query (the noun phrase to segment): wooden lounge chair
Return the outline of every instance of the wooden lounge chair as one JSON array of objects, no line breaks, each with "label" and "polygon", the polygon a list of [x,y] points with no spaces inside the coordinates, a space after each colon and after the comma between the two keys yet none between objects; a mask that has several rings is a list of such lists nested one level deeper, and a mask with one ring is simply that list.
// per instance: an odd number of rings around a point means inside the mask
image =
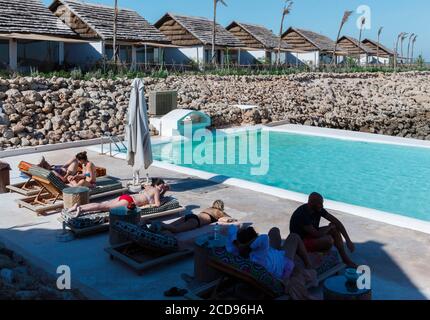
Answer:
[{"label": "wooden lounge chair", "polygon": [[[100,212],[96,213],[89,213],[76,218],[72,217],[66,213],[62,213],[60,218],[58,220],[63,224],[63,228],[67,228],[73,232],[76,237],[82,237],[99,233],[105,232],[109,230],[109,212]],[[141,214],[142,220],[160,218],[177,214],[185,210],[176,199],[168,197],[163,202],[161,206],[156,208],[141,208]]]},{"label": "wooden lounge chair", "polygon": [[27,181],[19,183],[6,186],[6,188],[12,192],[18,193],[23,195],[26,196],[30,196],[38,194],[41,188],[39,184],[35,181],[33,180],[32,176],[29,172],[29,170],[33,165],[27,162],[23,161],[21,161],[18,166],[19,169],[22,174],[27,177]]},{"label": "wooden lounge chair", "polygon": [[137,226],[126,222],[118,221],[111,227],[129,240],[121,244],[106,248],[105,250],[109,255],[112,260],[117,259],[131,268],[141,276],[144,272],[155,267],[174,262],[192,255],[193,251],[189,249],[180,249],[177,239],[172,236],[155,233],[141,226]]},{"label": "wooden lounge chair", "polygon": [[[62,190],[69,187],[52,172],[36,166],[32,166],[29,171],[33,179],[40,187],[40,189],[37,195],[23,198],[17,200],[18,206],[27,208],[37,213],[38,215],[45,214],[50,211],[55,211],[63,207]],[[123,187],[120,181],[110,177],[103,177],[97,179],[95,188],[90,191],[90,200],[124,193],[128,189]]]},{"label": "wooden lounge chair", "polygon": [[[41,188],[39,184],[34,180],[31,173],[29,172],[31,167],[36,167],[36,165],[23,161],[21,161],[18,166],[18,168],[22,174],[28,178],[26,182],[17,183],[5,187],[12,192],[18,193],[28,197],[36,195],[40,192]],[[102,177],[106,176],[106,169],[102,167],[96,167],[96,177]],[[82,172],[82,168],[78,168],[78,173]]]},{"label": "wooden lounge chair", "polygon": [[[218,291],[223,285],[225,281],[233,279],[243,283],[254,289],[261,295],[260,298],[285,300],[290,298],[285,293],[284,286],[282,282],[274,277],[261,266],[241,257],[230,254],[225,248],[217,248],[210,251],[208,264],[222,275],[218,280],[205,284],[190,291],[185,297],[192,300],[217,299]],[[343,270],[345,266],[340,260],[336,251],[331,251],[324,253],[314,253],[309,255],[314,265],[318,265],[317,269],[318,279],[319,283]],[[233,282],[237,285],[237,281]]]}]

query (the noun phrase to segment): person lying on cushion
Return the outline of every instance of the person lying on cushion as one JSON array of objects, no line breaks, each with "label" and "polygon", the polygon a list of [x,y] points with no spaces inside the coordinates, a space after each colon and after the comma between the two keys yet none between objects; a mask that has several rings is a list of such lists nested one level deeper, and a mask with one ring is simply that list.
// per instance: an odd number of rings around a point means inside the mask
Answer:
[{"label": "person lying on cushion", "polygon": [[[286,293],[291,295],[298,299],[314,299],[308,293],[306,287],[306,283],[316,283],[317,273],[312,267],[305,247],[299,235],[295,234],[289,234],[283,245],[279,228],[272,228],[267,235],[259,235],[253,227],[249,227],[241,229],[233,225],[229,227],[228,232],[226,248],[228,252],[242,257],[262,266],[276,278],[283,282],[285,287]],[[295,260],[297,254],[302,260],[306,270],[298,270],[303,268],[296,266]]]},{"label": "person lying on cushion", "polygon": [[52,165],[46,160],[44,156],[42,156],[38,164],[36,165],[47,170],[52,170],[56,176],[62,180],[64,182],[68,182],[68,177],[77,175],[79,167],[79,163],[77,157],[77,156],[73,158],[68,161],[63,165]]},{"label": "person lying on cushion", "polygon": [[172,233],[179,233],[188,231],[196,229],[213,223],[220,222],[231,223],[237,221],[229,216],[224,210],[224,202],[221,200],[216,200],[210,208],[205,209],[197,215],[195,214],[189,214],[169,224],[161,223],[162,224],[152,223],[152,229],[159,229],[155,231],[161,231],[166,230]]},{"label": "person lying on cushion", "polygon": [[158,207],[162,204],[160,200],[169,189],[169,187],[162,179],[154,178],[149,186],[145,186],[144,190],[140,193],[135,195],[123,195],[113,200],[107,201],[100,203],[92,203],[80,206],[76,205],[65,211],[69,214],[76,211],[75,218],[85,213],[92,212],[106,212],[119,207],[125,207],[129,209],[133,209],[137,207],[145,207],[143,206]]}]

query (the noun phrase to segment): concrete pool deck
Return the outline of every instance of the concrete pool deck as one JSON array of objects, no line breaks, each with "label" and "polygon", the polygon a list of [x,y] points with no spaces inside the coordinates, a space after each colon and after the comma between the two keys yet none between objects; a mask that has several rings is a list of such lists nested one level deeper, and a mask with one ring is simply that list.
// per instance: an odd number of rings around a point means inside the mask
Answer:
[{"label": "concrete pool deck", "polygon": [[[35,265],[55,276],[58,265],[67,265],[71,267],[73,285],[79,288],[91,298],[120,299],[164,299],[163,292],[173,286],[185,287],[180,274],[193,274],[193,260],[189,259],[151,271],[140,277],[120,263],[111,261],[103,249],[108,245],[108,234],[103,234],[69,242],[58,242],[56,236],[61,230],[61,225],[57,220],[58,214],[45,217],[37,217],[33,212],[18,208],[14,201],[20,195],[3,193],[0,197],[0,241],[19,253]],[[371,220],[337,211],[331,211],[343,221],[356,245],[356,252],[352,255],[358,263],[370,266],[372,273],[372,281],[373,295],[375,299],[430,299],[430,277],[427,266],[430,262],[430,235],[423,233]],[[288,234],[288,223],[292,212],[301,203],[229,185],[210,183],[202,179],[160,168],[153,167],[149,171],[150,175],[165,178],[172,186],[172,194],[179,199],[182,205],[187,206],[187,211],[196,213],[211,204],[213,200],[222,199],[226,204],[226,211],[242,221],[253,221],[258,232],[266,232],[273,226],[279,226],[284,237]],[[131,169],[126,166],[123,160],[100,155],[95,152],[89,152],[89,157],[98,165],[108,168],[108,173],[121,179],[131,179]],[[51,163],[62,163],[82,149],[75,148],[43,153]],[[15,179],[19,179],[16,168],[19,161],[24,160],[35,163],[41,154],[29,154],[1,159],[11,165],[14,170],[11,175]]]}]

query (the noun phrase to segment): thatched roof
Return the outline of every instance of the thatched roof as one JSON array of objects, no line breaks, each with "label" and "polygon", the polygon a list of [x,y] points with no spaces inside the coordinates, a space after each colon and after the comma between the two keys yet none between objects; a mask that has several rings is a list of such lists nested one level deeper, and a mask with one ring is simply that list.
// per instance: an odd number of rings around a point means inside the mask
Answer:
[{"label": "thatched roof", "polygon": [[[291,27],[283,34],[282,38],[291,46],[296,49],[300,49],[304,51],[313,51],[317,50],[326,53],[332,53],[335,48],[335,42],[329,38],[323,35],[316,33],[312,31]],[[343,51],[338,45],[337,51]]]},{"label": "thatched roof", "polygon": [[[96,37],[105,40],[113,40],[113,31],[114,7],[102,5],[86,3],[75,0],[55,0],[49,8],[53,12],[62,19],[74,30],[78,32],[81,36],[85,37],[85,35]],[[120,8],[118,13],[117,34],[117,39],[121,41],[142,42],[154,42],[169,43],[168,39],[158,30],[135,11]],[[89,30],[85,32],[80,30],[84,30],[82,24],[86,25]]]},{"label": "thatched roof", "polygon": [[380,54],[383,55],[385,52],[385,55],[390,56],[394,56],[395,54],[394,52],[386,47],[380,43],[379,43],[376,41],[367,38],[362,41],[362,43],[367,46],[371,48],[376,52],[379,45]]},{"label": "thatched roof", "polygon": [[[279,48],[279,37],[275,35],[272,31],[263,26],[233,21],[226,29],[229,31],[240,40],[249,48],[263,48],[267,50],[271,50]],[[287,50],[292,48],[285,41],[281,41],[281,49]]]},{"label": "thatched roof", "polygon": [[[195,45],[199,44],[204,45],[212,45],[212,40],[213,22],[207,18],[187,16],[170,13],[166,13],[155,25],[162,32],[171,40],[173,45]],[[215,45],[223,47],[242,47],[245,45],[232,34],[219,24],[216,24],[216,38]]]},{"label": "thatched roof", "polygon": [[36,34],[63,37],[76,37],[76,34],[67,26],[54,15],[38,0],[0,0],[0,33],[9,33]]},{"label": "thatched roof", "polygon": [[348,36],[343,36],[339,39],[338,44],[340,45],[350,54],[366,54],[371,55],[376,53],[372,48],[362,43],[361,43],[356,39],[352,37]]}]

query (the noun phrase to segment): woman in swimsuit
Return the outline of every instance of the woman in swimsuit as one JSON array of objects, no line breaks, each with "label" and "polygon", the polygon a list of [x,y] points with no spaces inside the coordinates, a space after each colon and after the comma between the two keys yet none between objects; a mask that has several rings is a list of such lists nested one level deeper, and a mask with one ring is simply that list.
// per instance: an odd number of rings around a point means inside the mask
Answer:
[{"label": "woman in swimsuit", "polygon": [[76,217],[88,212],[100,212],[109,211],[112,209],[120,207],[126,207],[130,209],[137,207],[149,206],[152,207],[159,207],[161,204],[160,198],[169,190],[168,186],[162,179],[154,178],[150,186],[145,186],[143,191],[141,193],[134,195],[123,195],[113,200],[108,201],[100,203],[94,203],[81,206],[76,205],[66,211],[69,213],[76,211]]},{"label": "woman in swimsuit", "polygon": [[203,226],[218,222],[222,222],[231,223],[237,220],[231,218],[224,210],[224,203],[220,200],[216,200],[212,205],[212,207],[206,209],[197,215],[195,214],[189,214],[177,220],[170,224],[166,224],[162,223],[160,228],[168,231],[172,233],[179,233],[199,228]]},{"label": "woman in swimsuit", "polygon": [[76,158],[78,162],[83,168],[83,173],[76,175],[67,177],[67,181],[69,182],[69,186],[73,187],[84,186],[92,189],[96,187],[96,168],[94,164],[88,160],[87,154],[86,152],[82,152],[78,154],[77,153]]}]

